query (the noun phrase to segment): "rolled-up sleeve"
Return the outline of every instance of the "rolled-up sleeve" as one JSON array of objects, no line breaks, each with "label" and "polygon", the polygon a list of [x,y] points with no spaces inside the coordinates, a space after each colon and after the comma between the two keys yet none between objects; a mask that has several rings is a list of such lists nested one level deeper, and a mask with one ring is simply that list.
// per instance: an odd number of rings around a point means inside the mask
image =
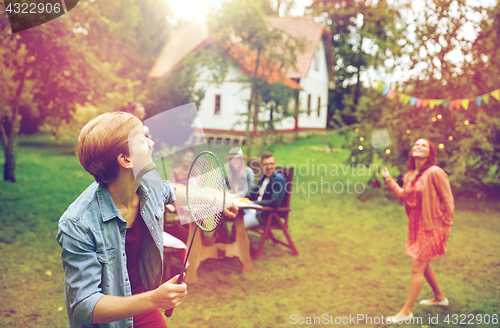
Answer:
[{"label": "rolled-up sleeve", "polygon": [[163,191],[164,203],[165,205],[168,204],[172,203],[176,201],[176,195],[175,197],[176,188],[175,184],[170,181],[163,181],[164,185]]},{"label": "rolled-up sleeve", "polygon": [[59,230],[56,238],[62,249],[61,255],[65,277],[65,292],[67,301],[68,315],[71,316],[73,322],[79,323],[85,326],[92,326],[92,315],[94,307],[100,298],[104,295],[101,288],[102,267],[98,259],[94,244],[91,237],[85,229],[70,219],[66,219],[59,223]]}]

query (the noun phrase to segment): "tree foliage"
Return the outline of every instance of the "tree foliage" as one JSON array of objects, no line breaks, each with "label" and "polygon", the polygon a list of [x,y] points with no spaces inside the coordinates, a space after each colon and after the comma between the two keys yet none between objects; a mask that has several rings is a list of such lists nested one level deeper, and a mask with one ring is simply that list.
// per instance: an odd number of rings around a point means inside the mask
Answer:
[{"label": "tree foliage", "polygon": [[[20,107],[24,108],[26,113],[44,118],[49,116],[59,122],[68,118],[76,103],[83,103],[93,97],[97,99],[105,97],[104,91],[109,90],[108,85],[113,82],[113,67],[104,65],[93,53],[87,52],[83,46],[83,35],[74,32],[72,22],[69,17],[63,17],[44,25],[21,32],[12,35],[6,15],[2,15],[0,19],[0,48],[1,64],[0,84],[2,89],[0,99],[0,129],[5,158],[4,173],[4,180],[15,182],[14,142],[19,128],[20,116]],[[102,73],[111,77],[105,80],[101,78]]]},{"label": "tree foliage", "polygon": [[403,48],[407,42],[405,34],[406,24],[401,19],[400,8],[383,1],[359,0],[350,1],[336,0],[315,0],[310,7],[313,13],[322,19],[324,24],[330,29],[335,65],[335,74],[337,82],[337,88],[330,95],[329,117],[336,117],[330,123],[331,127],[346,124],[352,124],[360,121],[364,112],[368,110],[366,103],[366,87],[363,87],[362,74],[370,70],[391,70],[387,65],[401,56]]},{"label": "tree foliage", "polygon": [[[418,108],[409,104],[404,105],[396,99],[389,100],[373,89],[366,91],[369,99],[367,103],[369,110],[363,114],[357,125],[347,128],[358,132],[351,137],[350,146],[353,150],[354,160],[360,162],[371,162],[375,156],[393,164],[403,174],[406,170],[406,159],[412,144],[420,137],[427,137],[435,143],[438,151],[438,164],[448,172],[454,188],[471,188],[475,186],[482,188],[500,183],[499,166],[500,119],[498,115],[499,103],[492,98],[487,105],[484,101],[479,107],[474,101],[476,97],[500,88],[498,61],[498,28],[499,10],[498,4],[493,8],[472,7],[464,1],[448,1],[428,0],[422,10],[413,12],[415,30],[414,41],[405,50],[411,62],[409,66],[411,74],[409,79],[392,85],[393,89],[421,99],[443,99],[448,101],[458,99],[472,99],[468,109],[455,110],[450,107]],[[378,128],[388,128],[393,144],[389,147],[391,154],[383,153],[371,147],[370,138],[372,131]],[[473,39],[462,32],[465,25],[470,23],[476,29],[476,35]],[[471,14],[476,19],[470,22]]]},{"label": "tree foliage", "polygon": [[146,89],[147,73],[154,62],[171,29],[166,17],[169,11],[165,2],[128,0],[92,1],[82,0],[77,7],[62,17],[40,26],[15,34],[11,33],[7,17],[3,12],[0,18],[0,92],[0,130],[5,157],[4,179],[14,182],[15,157],[14,152],[15,138],[19,129],[21,109],[25,116],[37,117],[46,123],[45,129],[57,135],[72,136],[78,135],[81,127],[91,117],[104,112],[117,110],[137,100],[146,102],[148,93]]}]

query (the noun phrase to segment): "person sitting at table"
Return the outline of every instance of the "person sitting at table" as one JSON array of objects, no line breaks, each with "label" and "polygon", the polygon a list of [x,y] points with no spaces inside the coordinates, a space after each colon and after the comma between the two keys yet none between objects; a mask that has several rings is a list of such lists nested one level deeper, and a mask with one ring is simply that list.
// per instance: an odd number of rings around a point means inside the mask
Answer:
[{"label": "person sitting at table", "polygon": [[[272,207],[276,208],[282,205],[286,194],[286,179],[280,173],[276,171],[276,163],[272,153],[268,152],[262,154],[260,164],[265,174],[260,177],[258,184],[249,191],[245,197],[249,199],[258,205]],[[260,225],[265,225],[266,223],[267,216],[265,212],[253,210],[245,210],[244,221],[245,227],[248,229]]]},{"label": "person sitting at table", "polygon": [[183,154],[181,158],[182,162],[181,166],[173,168],[169,176],[170,181],[176,184],[181,184],[185,186],[187,183],[187,179],[190,168],[194,160],[195,156],[195,152],[193,148],[187,148],[183,150]]},{"label": "person sitting at table", "polygon": [[[189,170],[194,160],[195,156],[195,152],[193,148],[189,147],[189,148],[184,149],[183,154],[181,157],[181,166],[172,169],[169,178],[172,183],[186,186]],[[171,203],[167,208],[172,212],[176,212],[179,214],[179,218],[190,217],[190,212],[181,208],[176,209]],[[181,222],[182,225],[186,222]]]},{"label": "person sitting at table", "polygon": [[253,183],[255,176],[253,170],[249,167],[245,165],[245,157],[242,153],[241,148],[237,147],[230,150],[229,165],[228,180],[230,189],[232,193],[240,197],[244,197],[253,187]]},{"label": "person sitting at table", "polygon": [[[183,150],[183,154],[181,157],[181,165],[172,169],[168,179],[175,184],[178,185],[186,186],[189,170],[194,160],[195,156],[195,152],[193,148],[190,147]],[[174,206],[172,203],[167,206],[168,211],[179,214],[175,219],[175,220],[179,221],[180,225],[184,225],[191,221],[191,216],[188,210]],[[170,226],[169,228],[166,224],[165,228],[165,232],[169,233],[175,237],[187,242],[187,230],[182,228],[177,225]]]}]

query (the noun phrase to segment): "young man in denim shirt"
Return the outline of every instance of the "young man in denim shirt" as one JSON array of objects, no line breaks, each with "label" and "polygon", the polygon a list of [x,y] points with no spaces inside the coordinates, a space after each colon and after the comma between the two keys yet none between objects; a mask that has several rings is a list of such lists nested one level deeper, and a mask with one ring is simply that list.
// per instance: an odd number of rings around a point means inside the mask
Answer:
[{"label": "young man in denim shirt", "polygon": [[[261,167],[265,173],[260,178],[258,184],[245,196],[256,204],[264,206],[274,207],[276,208],[282,205],[283,202],[286,195],[286,179],[280,173],[276,171],[276,163],[272,153],[263,153],[261,157]],[[244,221],[246,229],[260,225],[266,225],[266,213],[258,212],[254,210],[245,210]]]},{"label": "young man in denim shirt", "polygon": [[[188,292],[186,283],[176,284],[177,276],[163,283],[163,242],[162,238],[164,205],[176,201],[178,205],[186,202],[186,190],[167,181],[162,181],[156,171],[152,156],[153,142],[144,135],[143,126],[139,119],[128,113],[116,112],[101,115],[91,121],[82,129],[78,142],[78,154],[81,165],[96,179],[68,208],[59,221],[59,230],[56,238],[62,248],[62,259],[65,276],[65,297],[70,327],[167,327],[159,308],[168,309],[178,307]],[[234,206],[224,212],[227,217],[234,217],[238,209]]]}]

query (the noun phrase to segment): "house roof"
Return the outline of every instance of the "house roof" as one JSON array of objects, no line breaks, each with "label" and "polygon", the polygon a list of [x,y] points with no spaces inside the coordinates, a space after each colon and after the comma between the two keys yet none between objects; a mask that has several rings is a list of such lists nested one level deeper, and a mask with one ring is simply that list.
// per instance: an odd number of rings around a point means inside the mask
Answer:
[{"label": "house roof", "polygon": [[[293,89],[301,89],[300,85],[292,79],[306,77],[319,42],[324,34],[329,35],[328,30],[320,24],[314,21],[311,15],[302,17],[268,17],[271,26],[285,31],[294,37],[306,39],[306,45],[305,52],[297,55],[296,69],[290,69],[286,72],[282,72],[279,68],[263,55],[261,55],[261,64],[257,73],[258,77],[269,83],[276,83],[280,82]],[[202,23],[194,22],[181,28],[173,34],[162,50],[155,63],[148,74],[150,78],[161,78],[172,72],[190,54],[196,52],[210,44],[217,44],[214,40],[209,37],[206,26]],[[255,69],[255,59],[257,55],[255,51],[250,51],[242,46],[234,44],[223,44],[222,49],[228,58],[242,69],[248,76],[252,75]],[[328,51],[331,46],[327,46]]]},{"label": "house roof", "polygon": [[[318,44],[322,39],[323,35],[329,36],[330,34],[327,28],[315,21],[312,15],[307,15],[300,17],[285,16],[287,17],[269,16],[268,19],[272,27],[285,31],[295,38],[301,39],[299,38],[305,39],[306,45],[303,53],[298,52],[297,57],[296,68],[290,68],[286,73],[287,76],[291,78],[302,78],[307,76],[310,67],[315,55]],[[326,43],[327,54],[331,56],[331,48]]]},{"label": "house roof", "polygon": [[155,63],[149,73],[149,77],[154,78],[162,78],[172,71],[176,67],[191,53],[203,48],[209,40],[207,29],[203,24],[197,23],[189,24],[181,28],[173,34],[163,48]]},{"label": "house roof", "polygon": [[[232,44],[223,44],[221,47],[228,59],[240,67],[240,68],[247,76],[251,77],[255,71],[257,52],[249,50],[244,47]],[[270,84],[277,83],[282,83],[286,86],[292,89],[303,90],[297,82],[290,78],[263,54],[261,54],[257,73],[257,77],[265,81]]]}]

